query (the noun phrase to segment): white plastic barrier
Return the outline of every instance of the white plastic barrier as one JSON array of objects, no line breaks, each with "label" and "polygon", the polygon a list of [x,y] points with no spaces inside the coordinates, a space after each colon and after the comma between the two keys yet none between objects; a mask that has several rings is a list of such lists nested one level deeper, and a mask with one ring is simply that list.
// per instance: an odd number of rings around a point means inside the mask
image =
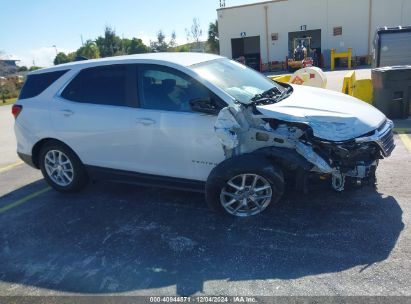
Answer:
[{"label": "white plastic barrier", "polygon": [[289,83],[314,87],[322,88],[326,88],[327,82],[327,78],[325,74],[320,68],[316,67],[308,67],[297,70],[291,77]]}]

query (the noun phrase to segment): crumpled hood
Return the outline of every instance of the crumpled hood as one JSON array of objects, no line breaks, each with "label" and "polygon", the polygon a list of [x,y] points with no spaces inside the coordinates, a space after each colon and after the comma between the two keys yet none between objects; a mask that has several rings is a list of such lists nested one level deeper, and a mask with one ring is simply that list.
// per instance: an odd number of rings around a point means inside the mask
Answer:
[{"label": "crumpled hood", "polygon": [[258,110],[266,116],[277,119],[292,122],[299,122],[307,124],[313,129],[313,132],[316,137],[332,141],[342,141],[352,139],[363,135],[378,128],[386,119],[385,115],[374,107],[356,98],[340,93],[329,90],[315,88],[303,86],[293,85],[294,92],[287,98],[279,103],[261,106],[257,106]]}]

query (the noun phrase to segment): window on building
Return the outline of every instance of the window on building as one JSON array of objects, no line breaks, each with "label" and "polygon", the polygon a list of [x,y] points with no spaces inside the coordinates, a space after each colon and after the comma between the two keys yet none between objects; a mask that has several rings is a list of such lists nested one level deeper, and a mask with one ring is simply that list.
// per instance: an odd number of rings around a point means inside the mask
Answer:
[{"label": "window on building", "polygon": [[340,26],[338,27],[334,27],[333,30],[333,35],[336,36],[341,36],[342,34],[342,27]]}]

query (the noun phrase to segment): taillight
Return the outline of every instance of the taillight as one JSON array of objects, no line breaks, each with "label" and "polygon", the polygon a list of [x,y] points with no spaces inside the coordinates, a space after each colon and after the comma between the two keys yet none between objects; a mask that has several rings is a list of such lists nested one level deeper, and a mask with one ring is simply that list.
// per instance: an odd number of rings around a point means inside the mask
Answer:
[{"label": "taillight", "polygon": [[17,118],[17,117],[21,112],[23,108],[23,106],[19,105],[13,105],[12,108],[12,113],[15,119]]}]

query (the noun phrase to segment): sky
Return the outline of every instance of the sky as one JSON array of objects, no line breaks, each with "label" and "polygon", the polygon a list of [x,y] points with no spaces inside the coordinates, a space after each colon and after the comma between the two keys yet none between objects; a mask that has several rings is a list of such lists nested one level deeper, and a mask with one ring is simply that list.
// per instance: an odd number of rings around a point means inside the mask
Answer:
[{"label": "sky", "polygon": [[[81,45],[81,36],[84,41],[103,35],[105,26],[109,26],[115,29],[118,36],[126,38],[137,37],[141,39],[147,44],[156,37],[156,33],[161,30],[165,33],[168,39],[174,29],[177,35],[177,42],[181,44],[186,43],[185,29],[191,27],[193,18],[199,18],[203,33],[203,40],[207,38],[208,24],[217,19],[216,10],[219,6],[219,0],[110,0],[72,0],[68,1],[44,0],[22,0],[16,1],[0,0],[0,6],[3,12],[0,21],[0,50],[2,57],[22,60],[17,64],[29,66],[34,65],[45,67],[51,65],[57,52],[69,52],[78,49]],[[256,2],[260,2],[263,0],[226,0],[226,6],[230,6]]]}]

